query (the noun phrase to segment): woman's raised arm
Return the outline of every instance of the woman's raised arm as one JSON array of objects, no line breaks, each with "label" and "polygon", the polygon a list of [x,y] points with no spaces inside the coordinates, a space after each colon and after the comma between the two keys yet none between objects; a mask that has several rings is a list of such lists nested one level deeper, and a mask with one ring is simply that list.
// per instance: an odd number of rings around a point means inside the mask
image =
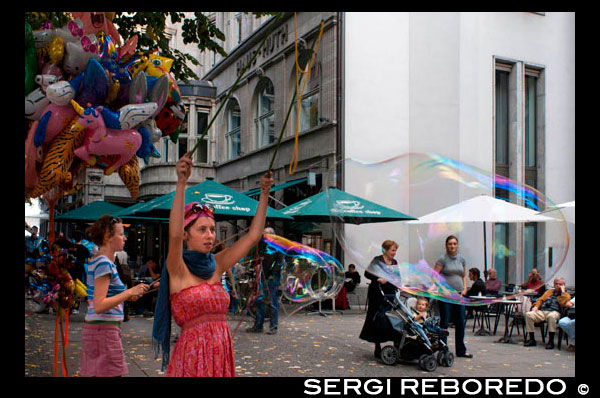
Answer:
[{"label": "woman's raised arm", "polygon": [[186,184],[191,174],[192,166],[192,161],[187,152],[176,164],[177,181],[175,193],[170,213],[169,222],[169,246],[167,258],[167,268],[170,273],[176,273],[183,264],[182,256],[183,252],[184,215],[185,199],[185,194]]},{"label": "woman's raised arm", "polygon": [[219,273],[224,272],[238,262],[241,258],[247,254],[249,250],[259,242],[263,234],[265,223],[268,204],[268,198],[270,189],[273,184],[272,172],[268,172],[261,177],[260,184],[261,192],[256,212],[252,220],[248,233],[242,237],[228,248],[215,255]]}]

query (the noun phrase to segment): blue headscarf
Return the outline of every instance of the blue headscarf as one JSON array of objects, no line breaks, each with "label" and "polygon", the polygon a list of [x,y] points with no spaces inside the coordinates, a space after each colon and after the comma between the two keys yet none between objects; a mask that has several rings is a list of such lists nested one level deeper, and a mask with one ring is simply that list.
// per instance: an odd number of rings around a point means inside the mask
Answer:
[{"label": "blue headscarf", "polygon": [[[168,366],[170,353],[171,319],[170,294],[169,287],[169,276],[166,264],[162,270],[159,289],[154,317],[152,336],[153,346],[155,358],[158,358],[159,351],[162,347],[162,372]],[[184,250],[182,255],[184,262],[189,270],[195,275],[203,279],[208,279],[212,276],[216,269],[216,263],[213,253],[206,254],[191,250]]]}]

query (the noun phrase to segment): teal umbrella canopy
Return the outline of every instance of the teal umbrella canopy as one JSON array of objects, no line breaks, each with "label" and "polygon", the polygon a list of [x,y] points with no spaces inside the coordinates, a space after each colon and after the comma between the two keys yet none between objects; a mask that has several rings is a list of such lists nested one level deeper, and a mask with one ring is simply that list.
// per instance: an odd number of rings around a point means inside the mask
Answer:
[{"label": "teal umbrella canopy", "polygon": [[386,222],[409,220],[415,220],[416,218],[356,196],[334,188],[331,188],[289,206],[280,212],[290,216],[299,221],[305,221],[325,223],[328,222],[339,222],[356,224]]},{"label": "teal umbrella canopy", "polygon": [[119,211],[123,210],[123,208],[108,202],[102,201],[96,201],[84,206],[80,207],[63,214],[56,217],[54,221],[95,221],[103,215],[108,214],[115,216]]},{"label": "teal umbrella canopy", "polygon": [[[254,215],[258,206],[258,201],[252,199],[247,196],[213,180],[207,180],[197,185],[185,189],[185,203],[196,202],[205,203],[213,205],[215,209],[214,215],[217,220],[245,219],[251,219]],[[119,216],[125,218],[129,216],[150,217],[169,217],[170,211],[175,193],[174,191],[158,197],[150,201],[143,203],[139,203],[122,211]],[[268,218],[292,220],[292,217],[284,214],[280,211],[269,207],[266,214]]]},{"label": "teal umbrella canopy", "polygon": [[168,216],[162,217],[154,217],[146,215],[140,215],[136,214],[136,210],[146,205],[147,202],[140,202],[131,206],[121,209],[113,215],[122,219],[126,221],[135,222],[142,222],[146,221],[164,223],[169,221]]}]

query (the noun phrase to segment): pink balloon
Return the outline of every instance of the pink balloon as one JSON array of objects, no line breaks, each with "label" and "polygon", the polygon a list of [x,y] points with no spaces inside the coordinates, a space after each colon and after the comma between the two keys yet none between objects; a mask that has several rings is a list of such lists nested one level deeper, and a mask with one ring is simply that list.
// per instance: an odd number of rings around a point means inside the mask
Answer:
[{"label": "pink balloon", "polygon": [[[109,175],[120,167],[128,162],[136,153],[142,143],[142,137],[137,130],[114,130],[106,127],[101,113],[103,107],[99,106],[95,108],[82,108],[78,105],[76,109],[79,116],[78,123],[80,127],[86,129],[86,137],[83,145],[75,150],[75,155],[84,161],[89,163],[91,159],[91,155],[118,155],[114,162],[105,169],[104,174]],[[95,157],[91,164],[95,164]]]},{"label": "pink balloon", "polygon": [[42,152],[42,148],[36,148],[33,142],[34,135],[39,121],[34,121],[30,128],[25,143],[25,187],[32,189],[36,187],[38,179],[37,163],[43,161],[41,154]]},{"label": "pink balloon", "polygon": [[76,116],[76,112],[70,104],[64,105],[58,105],[54,103],[50,103],[44,111],[40,120],[40,125],[36,134],[36,141],[38,145],[42,139],[44,143],[51,142]]}]

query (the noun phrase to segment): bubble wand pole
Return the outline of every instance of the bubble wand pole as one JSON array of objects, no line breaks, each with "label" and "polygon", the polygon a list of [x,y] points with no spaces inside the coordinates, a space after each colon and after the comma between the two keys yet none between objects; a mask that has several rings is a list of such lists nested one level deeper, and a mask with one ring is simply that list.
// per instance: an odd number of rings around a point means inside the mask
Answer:
[{"label": "bubble wand pole", "polygon": [[280,13],[275,16],[271,26],[264,36],[258,48],[254,52],[251,58],[240,72],[236,80],[229,91],[226,96],[221,103],[216,113],[215,113],[192,149],[188,154],[191,159],[194,153],[216,119],[217,116],[227,102],[233,91],[236,89],[239,82],[256,58],[261,49],[264,45],[267,39],[277,25],[276,22],[282,17],[283,13]]},{"label": "bubble wand pole", "polygon": [[[271,172],[273,164],[275,160],[277,152],[278,152],[280,145],[289,117],[298,93],[298,86],[297,84],[289,106],[278,140],[271,160],[269,166],[268,171]],[[319,39],[318,35],[313,42],[310,50],[312,54],[315,45]],[[299,80],[298,85],[302,80],[304,74],[301,74]]]}]

